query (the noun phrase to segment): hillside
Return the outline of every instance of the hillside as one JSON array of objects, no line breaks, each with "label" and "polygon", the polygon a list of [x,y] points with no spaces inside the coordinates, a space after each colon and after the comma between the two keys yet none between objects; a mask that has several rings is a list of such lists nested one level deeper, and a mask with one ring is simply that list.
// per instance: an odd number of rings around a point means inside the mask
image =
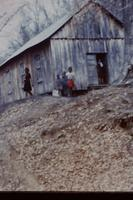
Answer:
[{"label": "hillside", "polygon": [[36,97],[10,104],[0,109],[0,190],[11,191],[85,191],[132,191],[133,187],[132,183],[133,153],[133,95],[132,88],[120,88],[110,87],[105,89],[89,91],[87,95],[71,98],[56,98],[48,96]]}]

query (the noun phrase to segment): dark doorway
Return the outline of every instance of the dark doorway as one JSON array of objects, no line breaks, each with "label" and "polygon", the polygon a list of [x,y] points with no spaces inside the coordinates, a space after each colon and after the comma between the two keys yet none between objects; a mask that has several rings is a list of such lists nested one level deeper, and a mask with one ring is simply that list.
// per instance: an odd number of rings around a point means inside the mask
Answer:
[{"label": "dark doorway", "polygon": [[96,54],[97,68],[98,80],[100,85],[108,84],[109,80],[108,79],[108,73],[107,58],[107,54],[105,53],[98,53],[100,54]]}]

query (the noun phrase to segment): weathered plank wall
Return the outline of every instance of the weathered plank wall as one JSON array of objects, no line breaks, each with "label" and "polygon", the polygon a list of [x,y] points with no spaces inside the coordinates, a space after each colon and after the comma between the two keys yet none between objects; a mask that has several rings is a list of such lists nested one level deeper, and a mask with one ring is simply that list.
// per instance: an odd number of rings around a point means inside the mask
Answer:
[{"label": "weathered plank wall", "polygon": [[116,22],[114,18],[111,17],[103,11],[100,7],[95,4],[88,4],[88,6],[87,6],[78,13],[64,26],[51,38],[57,39],[66,38],[70,39],[71,38],[76,39],[80,38],[85,39],[90,39],[94,38],[96,39],[101,38],[105,39],[108,38],[115,39],[119,38],[124,38],[124,31],[121,25]]},{"label": "weathered plank wall", "polygon": [[35,94],[43,94],[47,92],[51,92],[53,90],[54,84],[54,69],[51,63],[52,55],[51,57],[50,41],[49,41],[34,50],[30,55],[32,69],[31,70],[33,75],[33,79],[34,89]]},{"label": "weathered plank wall", "polygon": [[123,9],[124,16],[123,21],[124,21],[125,33],[126,33],[125,36],[125,42],[126,40],[125,45],[125,69],[127,69],[123,71],[123,74],[126,76],[128,69],[131,64],[133,64],[133,1],[131,0],[124,0],[124,8],[126,9]]},{"label": "weathered plank wall", "polygon": [[4,98],[5,94],[4,96],[5,91],[3,85],[4,87],[4,76],[3,71],[1,71],[0,76],[0,92],[1,90],[0,95],[0,104],[3,104],[4,102]]},{"label": "weathered plank wall", "polygon": [[120,77],[124,67],[124,50],[125,42],[124,38],[123,40],[119,39],[121,40],[117,40],[111,39],[107,41],[108,55],[107,57],[108,59],[109,78],[109,81],[111,85],[114,81],[117,85],[117,81],[119,82]]},{"label": "weathered plank wall", "polygon": [[19,64],[18,66],[16,62],[13,63],[3,69],[0,74],[0,83],[1,83],[0,87],[1,93],[0,100],[0,104],[11,102],[15,100],[24,98],[24,93],[23,96],[21,94],[23,93],[22,89],[20,85],[22,84],[21,81],[21,74],[19,70]]}]

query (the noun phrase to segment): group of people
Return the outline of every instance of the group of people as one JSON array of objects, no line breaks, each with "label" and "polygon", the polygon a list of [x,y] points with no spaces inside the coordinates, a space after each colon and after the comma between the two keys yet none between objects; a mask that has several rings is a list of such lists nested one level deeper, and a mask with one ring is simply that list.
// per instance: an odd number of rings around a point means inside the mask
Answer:
[{"label": "group of people", "polygon": [[[75,81],[75,75],[71,66],[70,68],[69,66],[68,71],[69,72],[63,72],[62,76],[61,76],[58,74],[56,78],[56,84],[55,89],[58,90],[60,96],[72,96],[73,94],[73,90],[75,86],[74,79]],[[31,97],[33,95],[32,92],[31,80],[31,76],[29,70],[29,68],[25,68],[25,73],[24,84],[24,88],[23,88],[26,94],[26,98],[28,95],[28,93]]]},{"label": "group of people", "polygon": [[69,72],[63,72],[62,75],[57,74],[56,80],[56,84],[55,89],[59,92],[59,96],[73,96],[73,90],[75,87],[75,75],[71,66],[70,68],[69,66],[68,71]]}]

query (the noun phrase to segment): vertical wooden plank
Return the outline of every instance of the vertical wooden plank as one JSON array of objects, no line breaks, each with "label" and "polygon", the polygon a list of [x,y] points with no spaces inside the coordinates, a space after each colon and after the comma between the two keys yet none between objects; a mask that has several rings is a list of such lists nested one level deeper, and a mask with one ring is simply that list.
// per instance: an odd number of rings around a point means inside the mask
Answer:
[{"label": "vertical wooden plank", "polygon": [[34,52],[34,54],[32,54],[32,66],[33,72],[34,82],[34,86],[35,94],[43,94],[45,92],[44,83],[43,71],[42,66],[42,58],[41,51],[37,51],[39,52]]},{"label": "vertical wooden plank", "polygon": [[24,77],[25,71],[24,73],[25,65],[23,58],[22,56],[19,61],[17,63],[17,69],[18,77],[17,75],[18,79],[18,88],[20,99],[21,99],[25,98],[24,89],[23,91],[24,85]]},{"label": "vertical wooden plank", "polygon": [[14,63],[13,74],[13,78],[14,90],[15,100],[19,100],[21,97],[20,98],[19,84],[19,73],[17,73],[17,69],[18,67],[15,61]]},{"label": "vertical wooden plank", "polygon": [[54,81],[53,65],[52,61],[51,63],[52,57],[51,52],[50,41],[48,41],[45,46],[45,47],[42,51],[42,66],[44,77],[45,88],[45,92],[49,92],[53,90],[54,85],[53,81]]},{"label": "vertical wooden plank", "polygon": [[0,105],[4,104],[3,103],[3,99],[2,88],[3,90],[2,85],[2,72],[1,70],[0,77]]},{"label": "vertical wooden plank", "polygon": [[1,80],[1,93],[2,99],[1,103],[4,104],[4,74],[2,70],[0,78]]}]

